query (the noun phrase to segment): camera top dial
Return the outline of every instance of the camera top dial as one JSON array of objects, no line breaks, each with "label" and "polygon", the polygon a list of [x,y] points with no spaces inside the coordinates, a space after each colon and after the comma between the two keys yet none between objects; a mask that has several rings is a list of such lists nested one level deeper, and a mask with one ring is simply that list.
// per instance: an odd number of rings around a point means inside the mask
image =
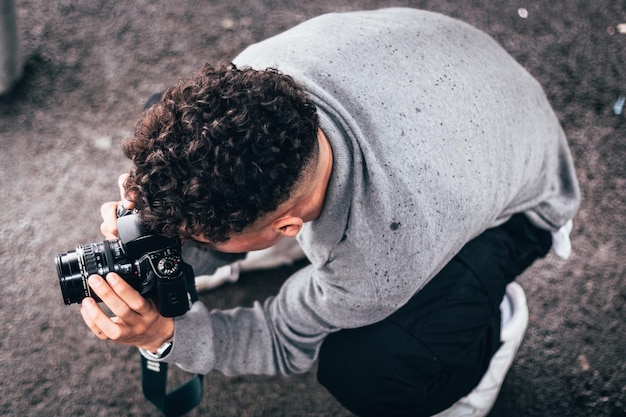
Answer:
[{"label": "camera top dial", "polygon": [[179,258],[175,256],[167,255],[160,259],[157,263],[156,268],[160,275],[169,276],[177,275],[179,268]]}]

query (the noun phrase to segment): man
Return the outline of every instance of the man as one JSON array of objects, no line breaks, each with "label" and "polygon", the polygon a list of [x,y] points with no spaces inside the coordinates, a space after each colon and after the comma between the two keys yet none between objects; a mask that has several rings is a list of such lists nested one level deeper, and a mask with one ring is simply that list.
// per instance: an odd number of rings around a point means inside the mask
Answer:
[{"label": "man", "polygon": [[[385,10],[324,15],[244,50],[229,67],[205,67],[194,76],[167,90],[161,100],[142,114],[134,136],[124,143],[124,152],[135,164],[128,176],[121,177],[125,206],[138,208],[144,224],[156,232],[187,239],[185,259],[198,270],[210,271],[233,260],[227,256],[267,248],[285,237],[296,237],[311,263],[288,279],[276,296],[248,308],[210,312],[199,302],[184,316],[169,320],[115,275],[90,277],[89,284],[117,317],[110,318],[89,298],[81,309],[85,322],[101,338],[138,346],[145,353],[199,374],[217,370],[229,375],[305,372],[319,359],[318,378],[347,408],[359,415],[428,416],[445,410],[477,386],[501,344],[499,307],[509,283],[552,246],[552,235],[569,223],[579,205],[579,191],[565,136],[538,83],[487,35],[463,23],[438,14],[408,9]],[[119,202],[104,204],[102,229],[106,237],[116,237],[114,212]],[[491,398],[478,413],[487,413],[504,378],[505,368]],[[522,326],[507,360],[507,369],[524,332]]]}]

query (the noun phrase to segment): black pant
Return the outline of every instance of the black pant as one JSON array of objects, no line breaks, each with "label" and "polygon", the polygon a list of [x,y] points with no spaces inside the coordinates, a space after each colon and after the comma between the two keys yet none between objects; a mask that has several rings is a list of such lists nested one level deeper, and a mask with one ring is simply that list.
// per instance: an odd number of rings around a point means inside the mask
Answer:
[{"label": "black pant", "polygon": [[318,370],[318,380],[347,408],[359,416],[431,416],[449,407],[472,390],[480,381],[487,369],[492,356],[500,346],[500,304],[503,298],[506,285],[512,281],[538,258],[546,255],[552,244],[551,234],[532,225],[524,215],[518,214],[499,227],[488,230],[470,242],[420,291],[410,299],[408,303],[383,321],[362,328],[343,330],[328,336],[321,347]]}]

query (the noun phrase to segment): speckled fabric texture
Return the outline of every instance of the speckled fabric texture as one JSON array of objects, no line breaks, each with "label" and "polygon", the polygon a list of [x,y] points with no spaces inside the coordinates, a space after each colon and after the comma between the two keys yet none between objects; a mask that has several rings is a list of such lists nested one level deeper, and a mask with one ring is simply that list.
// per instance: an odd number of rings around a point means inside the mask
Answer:
[{"label": "speckled fabric texture", "polygon": [[174,347],[165,360],[190,371],[205,373],[215,368],[228,375],[251,373],[266,374],[302,372],[310,368],[326,335],[339,329],[358,327],[380,321],[398,309],[421,288],[470,240],[487,229],[504,223],[513,213],[523,212],[539,227],[554,231],[574,216],[579,204],[579,190],[565,136],[539,84],[487,35],[468,25],[439,14],[400,8],[376,11],[323,15],[246,49],[234,62],[260,69],[274,66],[303,84],[318,106],[322,127],[333,148],[333,172],[323,213],[319,219],[306,225],[298,238],[312,264],[295,273],[274,297],[248,308],[211,312],[197,304],[187,315],[177,318]]}]

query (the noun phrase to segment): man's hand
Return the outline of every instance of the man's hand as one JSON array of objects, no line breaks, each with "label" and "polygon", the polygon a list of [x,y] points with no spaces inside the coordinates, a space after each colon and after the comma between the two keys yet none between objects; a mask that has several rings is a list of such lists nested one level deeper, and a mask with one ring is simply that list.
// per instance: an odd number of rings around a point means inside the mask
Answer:
[{"label": "man's hand", "polygon": [[[138,347],[154,352],[165,342],[171,340],[174,330],[174,319],[161,316],[153,302],[145,298],[134,289],[116,273],[109,273],[105,279],[97,275],[92,275],[88,280],[89,286],[108,307],[115,316],[110,318],[91,297],[85,298],[81,304],[81,314],[85,322],[98,338]],[[121,174],[118,179],[121,201],[107,202],[101,206],[101,213],[103,220],[100,230],[106,239],[113,240],[118,238],[117,219],[117,209],[120,204],[129,210],[134,207],[133,203],[126,198],[124,183],[129,174]]]},{"label": "man's hand", "polygon": [[145,298],[135,290],[116,273],[109,273],[105,280],[97,275],[92,275],[87,282],[92,289],[109,308],[116,317],[109,317],[92,298],[85,298],[81,304],[81,314],[85,322],[98,338],[105,340],[111,340],[122,344],[131,345],[155,352],[163,343],[172,339],[174,331],[174,319],[161,316],[153,302]]},{"label": "man's hand", "polygon": [[129,174],[125,173],[118,178],[118,184],[120,192],[121,201],[107,202],[101,206],[101,214],[103,221],[100,227],[101,232],[107,240],[113,240],[118,238],[117,221],[117,209],[119,205],[123,205],[126,209],[131,210],[135,205],[127,199],[124,187],[124,183]]}]

